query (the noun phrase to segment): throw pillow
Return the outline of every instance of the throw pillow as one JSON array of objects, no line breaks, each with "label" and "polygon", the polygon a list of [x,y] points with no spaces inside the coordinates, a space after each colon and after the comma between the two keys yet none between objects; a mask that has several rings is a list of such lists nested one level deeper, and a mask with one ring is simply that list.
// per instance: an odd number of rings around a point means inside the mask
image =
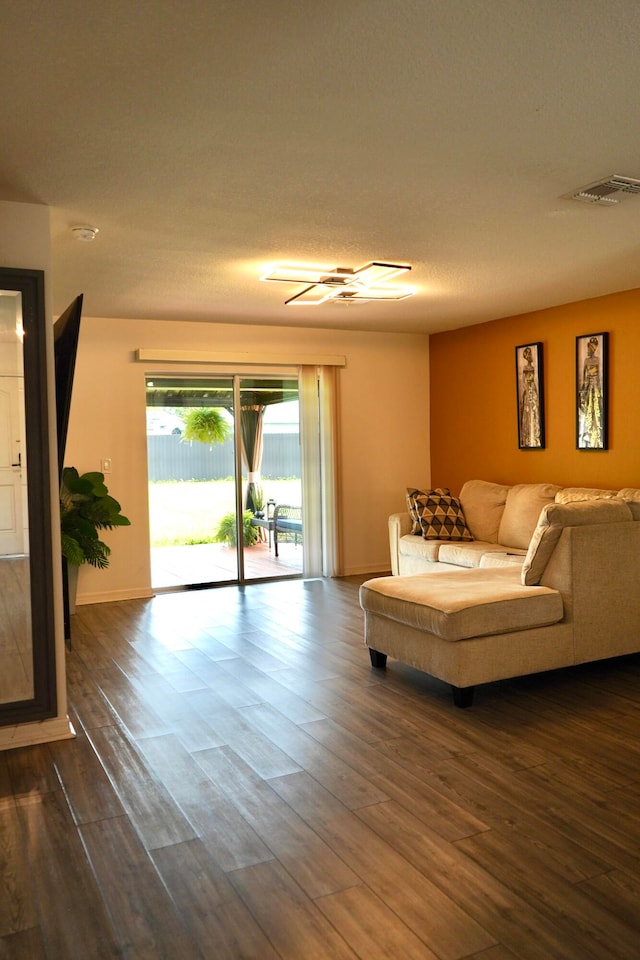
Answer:
[{"label": "throw pillow", "polygon": [[433,495],[450,495],[450,488],[435,488],[431,490],[423,490],[416,488],[407,488],[406,496],[407,506],[412,522],[412,534],[422,536],[422,530],[420,524],[420,516],[421,510],[419,506],[416,502],[416,497],[429,497]]},{"label": "throw pillow", "polygon": [[443,495],[434,493],[429,496],[416,496],[416,507],[420,512],[420,525],[423,537],[427,540],[472,541],[473,538],[467,527],[462,506],[458,499],[450,495]]}]

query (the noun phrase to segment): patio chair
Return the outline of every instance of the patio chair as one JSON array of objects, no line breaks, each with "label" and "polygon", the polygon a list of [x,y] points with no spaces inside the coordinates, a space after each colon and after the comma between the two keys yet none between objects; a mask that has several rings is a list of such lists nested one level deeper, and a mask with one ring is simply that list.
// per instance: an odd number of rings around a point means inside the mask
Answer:
[{"label": "patio chair", "polygon": [[273,535],[275,556],[278,557],[278,542],[293,541],[296,545],[302,542],[302,510],[300,506],[296,506],[279,504],[275,508],[273,518]]}]

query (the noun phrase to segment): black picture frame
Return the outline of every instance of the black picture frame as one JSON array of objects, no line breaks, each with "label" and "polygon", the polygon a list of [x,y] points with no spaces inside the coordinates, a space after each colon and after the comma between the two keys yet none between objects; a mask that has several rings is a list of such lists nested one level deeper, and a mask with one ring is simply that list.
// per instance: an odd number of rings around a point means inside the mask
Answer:
[{"label": "black picture frame", "polygon": [[576,336],[576,449],[588,451],[602,451],[608,449],[608,332]]},{"label": "black picture frame", "polygon": [[518,447],[523,450],[539,450],[545,448],[544,383],[543,356],[543,342],[533,342],[515,347],[518,430]]}]

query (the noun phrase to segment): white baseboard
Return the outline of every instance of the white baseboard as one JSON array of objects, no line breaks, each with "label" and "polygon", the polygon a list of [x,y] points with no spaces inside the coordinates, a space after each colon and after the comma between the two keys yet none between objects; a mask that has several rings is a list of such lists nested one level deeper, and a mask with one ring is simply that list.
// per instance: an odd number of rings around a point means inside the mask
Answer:
[{"label": "white baseboard", "polygon": [[29,722],[0,728],[0,750],[6,750],[59,740],[75,738],[76,734],[68,716],[66,717],[59,717],[32,723]]},{"label": "white baseboard", "polygon": [[154,590],[128,589],[123,590],[95,593],[85,593],[77,596],[76,601],[76,606],[124,600],[139,599],[147,599],[155,596]]},{"label": "white baseboard", "polygon": [[392,572],[390,568],[385,571],[384,566],[379,565],[371,565],[361,566],[354,568],[346,568],[343,573],[344,576],[352,576],[366,574],[376,574],[380,576],[390,576]]}]

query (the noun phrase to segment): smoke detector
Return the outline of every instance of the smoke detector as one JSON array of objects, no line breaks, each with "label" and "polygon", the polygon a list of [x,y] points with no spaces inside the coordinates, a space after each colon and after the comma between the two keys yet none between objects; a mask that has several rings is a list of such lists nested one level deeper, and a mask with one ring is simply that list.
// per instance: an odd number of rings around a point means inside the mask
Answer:
[{"label": "smoke detector", "polygon": [[617,175],[612,175],[607,178],[593,183],[564,195],[563,198],[577,200],[589,203],[610,206],[620,203],[627,195],[640,194],[640,180]]},{"label": "smoke detector", "polygon": [[99,231],[99,228],[87,225],[79,225],[71,228],[73,236],[76,240],[87,242],[93,241]]}]

